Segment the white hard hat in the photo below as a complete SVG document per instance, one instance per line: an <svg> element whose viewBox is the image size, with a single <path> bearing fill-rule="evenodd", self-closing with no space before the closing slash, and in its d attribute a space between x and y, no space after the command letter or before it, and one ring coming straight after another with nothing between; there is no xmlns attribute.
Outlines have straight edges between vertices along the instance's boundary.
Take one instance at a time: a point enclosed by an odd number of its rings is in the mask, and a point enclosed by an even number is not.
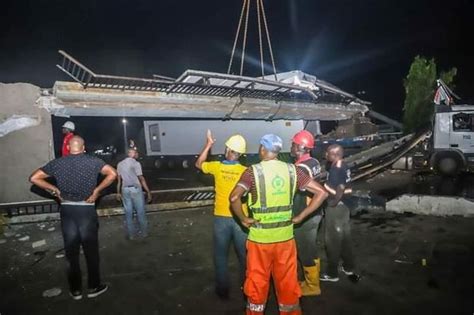
<svg viewBox="0 0 474 315"><path fill-rule="evenodd" d="M70 130L73 131L75 130L75 125L74 123L70 121L66 121L63 125L62 127Z"/></svg>

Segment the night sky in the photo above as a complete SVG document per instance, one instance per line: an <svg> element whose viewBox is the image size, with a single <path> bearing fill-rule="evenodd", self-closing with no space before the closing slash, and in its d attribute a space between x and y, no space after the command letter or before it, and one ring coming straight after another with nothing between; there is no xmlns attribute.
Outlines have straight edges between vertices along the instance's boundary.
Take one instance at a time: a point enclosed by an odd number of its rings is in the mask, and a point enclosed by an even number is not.
<svg viewBox="0 0 474 315"><path fill-rule="evenodd" d="M176 77L187 69L226 72L242 1L230 0L173 1L169 0L101 1L16 0L3 3L0 24L0 82L29 82L44 87L52 87L54 81L67 79L55 66L59 59L57 49L63 49L98 73L146 77L157 74ZM468 48L473 39L474 1L462 0L441 1L435 0L394 1L312 0L266 0L265 4L278 71L301 70L328 81L352 93L367 91L363 98L373 102L373 108L396 118L400 118L403 99L402 82L414 57L418 54L435 58L442 70L456 65L458 71L456 92L468 100L474 98L474 71L473 50ZM254 16L250 29L248 54L258 59L257 30ZM246 75L257 76L259 67L248 63L245 70Z"/></svg>

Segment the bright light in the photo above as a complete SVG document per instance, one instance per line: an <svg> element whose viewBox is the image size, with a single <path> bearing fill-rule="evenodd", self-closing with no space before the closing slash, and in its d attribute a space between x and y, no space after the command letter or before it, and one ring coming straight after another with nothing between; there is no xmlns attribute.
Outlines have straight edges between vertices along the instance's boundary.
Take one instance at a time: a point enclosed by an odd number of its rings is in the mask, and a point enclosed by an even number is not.
<svg viewBox="0 0 474 315"><path fill-rule="evenodd" d="M127 121L124 117L124 119L122 119L122 123L125 124L127 123Z"/></svg>

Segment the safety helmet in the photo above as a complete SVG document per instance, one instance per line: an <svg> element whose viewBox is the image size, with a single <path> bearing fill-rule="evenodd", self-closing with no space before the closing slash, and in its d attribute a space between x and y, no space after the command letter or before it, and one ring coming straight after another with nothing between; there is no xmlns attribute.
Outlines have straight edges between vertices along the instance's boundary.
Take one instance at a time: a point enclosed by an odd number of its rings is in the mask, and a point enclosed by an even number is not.
<svg viewBox="0 0 474 315"><path fill-rule="evenodd" d="M267 150L271 152L277 153L282 149L283 143L282 139L278 136L274 134L265 134L260 140L260 144Z"/></svg>
<svg viewBox="0 0 474 315"><path fill-rule="evenodd" d="M73 131L75 130L75 125L74 123L70 121L66 121L62 126L62 128L65 128L70 130Z"/></svg>
<svg viewBox="0 0 474 315"><path fill-rule="evenodd" d="M306 148L310 148L310 149L314 148L314 137L310 132L306 130L302 130L294 135L292 139L292 142L298 145L301 145L305 147Z"/></svg>
<svg viewBox="0 0 474 315"><path fill-rule="evenodd" d="M244 154L246 151L246 142L244 138L240 135L238 134L230 137L225 143L226 146L233 151L238 152L236 153Z"/></svg>

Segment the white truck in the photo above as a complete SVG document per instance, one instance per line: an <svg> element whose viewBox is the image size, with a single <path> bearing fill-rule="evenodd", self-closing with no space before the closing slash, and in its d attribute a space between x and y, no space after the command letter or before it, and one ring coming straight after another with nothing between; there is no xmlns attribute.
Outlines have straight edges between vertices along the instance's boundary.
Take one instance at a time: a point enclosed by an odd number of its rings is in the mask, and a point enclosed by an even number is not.
<svg viewBox="0 0 474 315"><path fill-rule="evenodd" d="M462 171L471 171L474 167L474 105L454 105L450 106L442 105L435 105L435 110L431 146L429 150L429 164L435 171L444 175L455 175Z"/></svg>

